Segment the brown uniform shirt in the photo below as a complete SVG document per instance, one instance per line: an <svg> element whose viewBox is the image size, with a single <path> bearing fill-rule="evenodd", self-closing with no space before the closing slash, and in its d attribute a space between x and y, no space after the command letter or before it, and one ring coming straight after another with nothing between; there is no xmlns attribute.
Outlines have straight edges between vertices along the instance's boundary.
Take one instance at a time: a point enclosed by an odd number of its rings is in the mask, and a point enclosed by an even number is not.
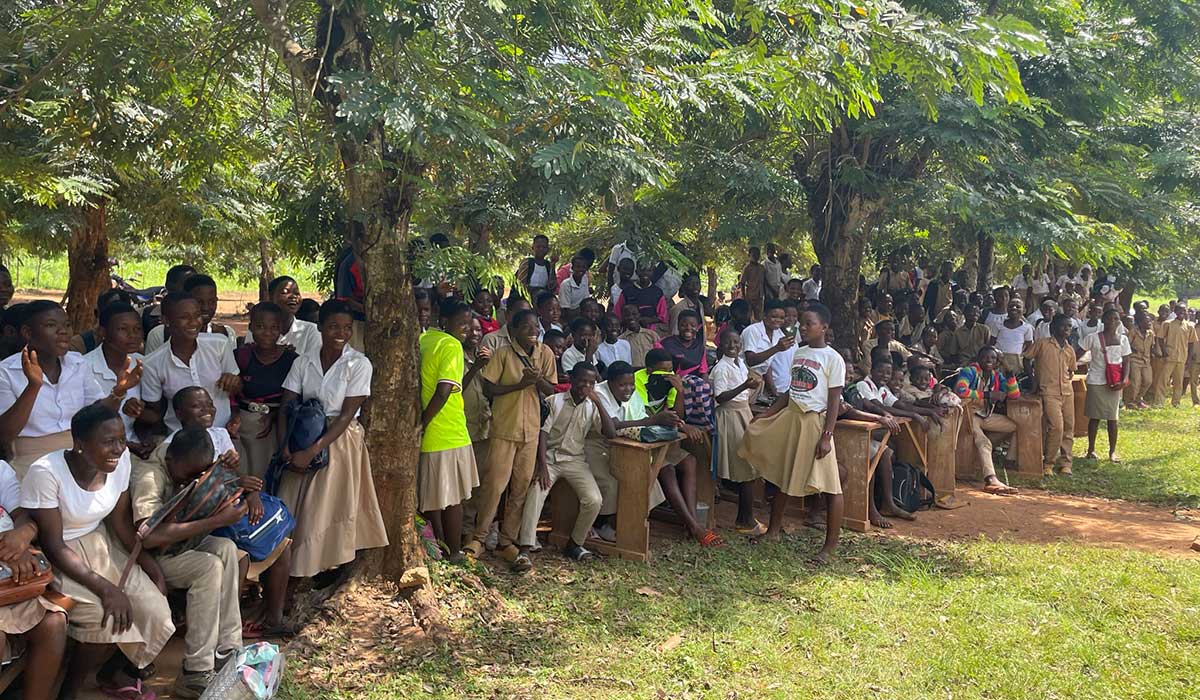
<svg viewBox="0 0 1200 700"><path fill-rule="evenodd" d="M1061 347L1053 337L1036 339L1024 353L1024 357L1033 360L1039 390L1042 394L1052 396L1073 396L1072 380L1077 363L1076 355L1073 347L1069 342Z"/></svg>
<svg viewBox="0 0 1200 700"><path fill-rule="evenodd" d="M519 442L536 441L541 423L541 398L535 385L494 397L492 405L492 422L490 437ZM542 343L537 343L528 358L517 344L512 344L498 348L479 376L495 385L515 385L523 379L525 365L522 358L552 384L557 381L557 369L553 352Z"/></svg>
<svg viewBox="0 0 1200 700"><path fill-rule="evenodd" d="M645 367L645 356L659 341L659 335L653 330L642 328L638 332L624 331L619 337L628 341L631 349L631 365L635 368Z"/></svg>
<svg viewBox="0 0 1200 700"><path fill-rule="evenodd" d="M476 374L471 383L463 388L464 410L469 434L473 443L488 440L492 415L491 405L483 392L483 381L480 374ZM475 359L469 354L464 351L464 375L471 370L475 363Z"/></svg>
<svg viewBox="0 0 1200 700"><path fill-rule="evenodd" d="M961 355L968 358L975 358L981 348L989 343L991 336L991 332L989 328L980 322L970 328L962 327L958 328L952 333L943 334L939 339L939 346L944 356Z"/></svg>
<svg viewBox="0 0 1200 700"><path fill-rule="evenodd" d="M1194 324L1185 320L1179 318L1164 325L1163 337L1165 342L1168 362L1186 362L1188 358L1188 350L1190 345L1196 341L1196 333Z"/></svg>
<svg viewBox="0 0 1200 700"><path fill-rule="evenodd" d="M749 262L744 268L742 275L742 280L745 286L745 298L748 300L756 300L765 298L765 277L766 271L764 266L760 263Z"/></svg>
<svg viewBox="0 0 1200 700"><path fill-rule="evenodd" d="M1152 348L1156 341L1156 336L1153 329L1148 329L1144 335L1140 330L1135 327L1128 335L1129 340L1132 353L1130 357L1130 365L1150 367L1152 356Z"/></svg>

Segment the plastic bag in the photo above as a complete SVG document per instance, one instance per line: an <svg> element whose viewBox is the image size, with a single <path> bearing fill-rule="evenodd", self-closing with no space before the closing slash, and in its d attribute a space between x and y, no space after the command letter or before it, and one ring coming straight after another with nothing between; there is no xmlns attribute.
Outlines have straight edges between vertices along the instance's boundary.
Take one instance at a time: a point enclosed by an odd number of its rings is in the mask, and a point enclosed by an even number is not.
<svg viewBox="0 0 1200 700"><path fill-rule="evenodd" d="M229 662L214 679L201 697L201 700L269 700L275 696L283 677L284 663L284 656L276 645L266 642L260 642L245 647L238 655L236 659Z"/></svg>

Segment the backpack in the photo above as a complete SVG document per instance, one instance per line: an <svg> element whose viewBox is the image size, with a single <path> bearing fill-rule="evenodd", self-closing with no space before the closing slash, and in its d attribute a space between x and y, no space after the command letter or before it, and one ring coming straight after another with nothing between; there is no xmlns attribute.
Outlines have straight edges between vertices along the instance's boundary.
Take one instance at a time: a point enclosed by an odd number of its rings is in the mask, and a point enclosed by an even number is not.
<svg viewBox="0 0 1200 700"><path fill-rule="evenodd" d="M287 428L283 442L291 454L308 448L318 441L325 431L326 423L326 415L320 400L315 398L306 400L292 400L286 407L288 417ZM283 461L281 449L273 456L264 479L264 492L275 496L283 471L287 468ZM310 474L325 468L329 463L328 449L324 449L314 457L308 468Z"/></svg>
<svg viewBox="0 0 1200 700"><path fill-rule="evenodd" d="M895 461L893 465L893 491L891 496L896 506L910 513L933 505L936 495L933 485L923 472L909 464L903 462ZM881 494L877 494L877 505Z"/></svg>
<svg viewBox="0 0 1200 700"><path fill-rule="evenodd" d="M263 504L264 514L257 524L250 524L248 515L244 516L234 525L217 529L213 532L213 536L224 537L233 541L239 549L247 552L251 560L256 562L265 560L293 530L295 526L295 520L283 502L276 497L266 493L261 493L260 498Z"/></svg>

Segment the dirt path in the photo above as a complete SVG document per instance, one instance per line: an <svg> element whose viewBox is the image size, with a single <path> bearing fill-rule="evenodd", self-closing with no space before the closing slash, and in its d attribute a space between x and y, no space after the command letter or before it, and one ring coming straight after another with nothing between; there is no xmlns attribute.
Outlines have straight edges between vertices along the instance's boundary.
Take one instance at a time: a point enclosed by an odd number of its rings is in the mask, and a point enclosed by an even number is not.
<svg viewBox="0 0 1200 700"><path fill-rule="evenodd" d="M248 326L248 318L246 310L246 304L258 302L257 292L252 291L221 292L215 321L232 326L240 333L245 331ZM62 299L63 294L62 290L28 289L22 289L14 295L13 303L19 303L42 299L46 299L58 302Z"/></svg>

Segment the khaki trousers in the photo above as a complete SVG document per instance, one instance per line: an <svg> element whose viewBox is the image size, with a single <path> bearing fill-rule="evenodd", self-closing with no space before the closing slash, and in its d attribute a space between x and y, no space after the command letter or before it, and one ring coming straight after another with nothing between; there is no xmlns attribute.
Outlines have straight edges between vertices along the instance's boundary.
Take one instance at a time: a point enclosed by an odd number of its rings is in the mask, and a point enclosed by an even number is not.
<svg viewBox="0 0 1200 700"><path fill-rule="evenodd" d="M1047 469L1056 463L1061 467L1070 467L1072 463L1072 454L1075 419L1073 394L1063 396L1055 395L1042 395L1043 413L1046 429L1043 464Z"/></svg>
<svg viewBox="0 0 1200 700"><path fill-rule="evenodd" d="M992 457L993 444L987 433L995 433L1010 436L1015 433L1017 428L1016 423L1006 416L998 414L993 414L984 419L974 415L972 422L972 428L974 440L980 462L983 475L985 479L996 474ZM1015 446L1010 438L1008 450L1008 458L1012 460L1015 450Z"/></svg>
<svg viewBox="0 0 1200 700"><path fill-rule="evenodd" d="M473 490L470 498L463 503L463 543L470 542L474 533L479 499L482 492L481 486L477 486ZM489 439L473 441L472 446L476 461L480 484L486 480L487 461L489 454ZM481 530L482 534L481 539L487 535L487 527Z"/></svg>
<svg viewBox="0 0 1200 700"><path fill-rule="evenodd" d="M1171 387L1172 406L1178 407L1183 391L1183 381L1185 370L1185 363L1181 361L1167 361L1163 369L1161 389L1162 389L1161 395L1165 397L1167 386Z"/></svg>
<svg viewBox="0 0 1200 700"><path fill-rule="evenodd" d="M242 622L240 614L240 576L237 548L231 540L208 535L197 548L177 555L156 557L169 588L187 590L185 651L183 666L187 672L212 671L215 665L215 652L242 649Z"/></svg>
<svg viewBox="0 0 1200 700"><path fill-rule="evenodd" d="M1153 373L1151 365L1131 362L1130 367L1130 385L1125 389L1124 399L1127 406L1143 401L1148 403L1154 401L1153 390Z"/></svg>
<svg viewBox="0 0 1200 700"><path fill-rule="evenodd" d="M475 505L477 513L473 538L481 541L496 516L501 496L507 487L508 495L500 530L499 547L505 547L516 544L520 535L521 519L527 492L532 481L537 451L537 440L522 442L493 437L489 441L488 460L485 474L481 474L479 499Z"/></svg>
<svg viewBox="0 0 1200 700"><path fill-rule="evenodd" d="M1165 392L1163 388L1165 380L1165 361L1160 358L1152 358L1151 363L1152 380L1149 395L1151 405L1160 405L1165 402Z"/></svg>
<svg viewBox="0 0 1200 700"><path fill-rule="evenodd" d="M571 534L572 542L581 545L585 543L589 532L600 510L603 499L596 481L586 461L581 458L548 458L547 468L550 481L550 488L544 489L535 481L528 490L524 505L519 545L531 548L536 542L536 531L541 512L551 489L559 478L566 480L576 494L579 502L579 512Z"/></svg>

